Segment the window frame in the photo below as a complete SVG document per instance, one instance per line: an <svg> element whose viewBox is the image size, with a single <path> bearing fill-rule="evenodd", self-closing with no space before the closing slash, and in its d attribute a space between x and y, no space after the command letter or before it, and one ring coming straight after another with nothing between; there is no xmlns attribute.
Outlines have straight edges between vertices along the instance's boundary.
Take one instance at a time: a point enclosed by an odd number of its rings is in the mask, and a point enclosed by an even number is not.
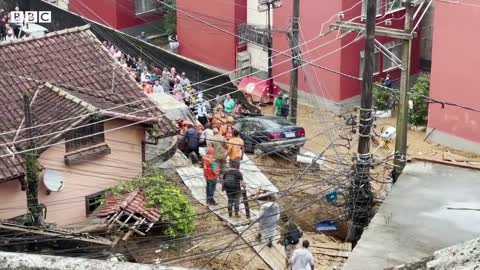
<svg viewBox="0 0 480 270"><path fill-rule="evenodd" d="M103 190L98 192L90 194L85 196L85 212L87 217L93 213L102 203L101 200L105 198L105 190ZM90 210L90 206L94 205L95 204L99 204L92 210ZM91 204L90 200L94 199L95 201L92 203Z"/></svg>
<svg viewBox="0 0 480 270"><path fill-rule="evenodd" d="M378 17L382 16L382 0L377 0L376 17ZM368 0L362 0L361 9L361 16L366 16L366 1Z"/></svg>
<svg viewBox="0 0 480 270"><path fill-rule="evenodd" d="M97 145L105 144L104 123L102 122L98 124L99 120L92 120L88 123L83 126L84 127L74 128L65 134L65 149L66 153L70 153ZM92 134L96 134L97 135L89 136Z"/></svg>
<svg viewBox="0 0 480 270"><path fill-rule="evenodd" d="M375 58L374 66L373 75L377 75L380 74L380 51L376 48L375 47L374 54ZM361 51L360 51L359 72L359 78L362 78L363 76L363 72L364 60L363 62L364 56L364 50L363 50ZM377 65L377 71L375 71L375 61Z"/></svg>
<svg viewBox="0 0 480 270"><path fill-rule="evenodd" d="M135 6L135 15L141 15L157 11L157 6L156 6L154 1L152 0L135 0L134 4ZM146 10L147 3L151 3L152 7L151 9ZM142 10L140 12L138 6L139 6L138 3L142 3L140 5L142 6Z"/></svg>
<svg viewBox="0 0 480 270"><path fill-rule="evenodd" d="M384 47L388 49L391 53L395 53L391 50L398 48L400 49L400 55L395 55L400 59L402 58L403 48L403 43L400 41L392 41L385 44L384 43ZM399 65L393 65L393 61L388 58L387 56L383 55L382 67L383 71L384 72L397 69L397 68L401 68L400 67ZM386 67L386 61L388 61L392 64L388 67Z"/></svg>
<svg viewBox="0 0 480 270"><path fill-rule="evenodd" d="M405 9L405 8L402 4L402 0L384 0L386 4L385 5L385 14L391 14L399 11ZM388 2L391 1L396 2L400 4L400 6L391 10L389 10L388 6L389 8Z"/></svg>

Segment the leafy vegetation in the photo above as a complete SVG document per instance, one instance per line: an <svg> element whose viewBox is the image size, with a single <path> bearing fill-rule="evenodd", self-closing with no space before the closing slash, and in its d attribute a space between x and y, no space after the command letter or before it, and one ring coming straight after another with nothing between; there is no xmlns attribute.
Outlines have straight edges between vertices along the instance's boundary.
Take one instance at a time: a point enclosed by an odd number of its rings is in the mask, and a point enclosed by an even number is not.
<svg viewBox="0 0 480 270"><path fill-rule="evenodd" d="M390 109L390 105L393 97L393 93L392 92L382 88L375 84L373 86L373 103L377 110L386 110Z"/></svg>
<svg viewBox="0 0 480 270"><path fill-rule="evenodd" d="M127 181L114 187L110 191L114 194L124 194L138 190L142 190L145 192L147 199L147 205L151 207L158 207L161 212L161 221L166 224L165 234L173 237L186 235L192 232L194 227L193 219L194 211L192 205L188 199L173 183L169 182L167 178L156 171L149 171L144 177Z"/></svg>
<svg viewBox="0 0 480 270"><path fill-rule="evenodd" d="M428 74L421 74L417 79L409 94L409 98L413 103L413 109L409 109L409 123L415 126L424 125L427 123L428 108L428 104L424 97L429 95L430 82L430 78Z"/></svg>
<svg viewBox="0 0 480 270"><path fill-rule="evenodd" d="M161 0L166 4L164 5L160 5L164 8L162 8L164 16L163 24L166 34L171 35L175 35L176 33L176 22L177 18L176 5L176 0Z"/></svg>

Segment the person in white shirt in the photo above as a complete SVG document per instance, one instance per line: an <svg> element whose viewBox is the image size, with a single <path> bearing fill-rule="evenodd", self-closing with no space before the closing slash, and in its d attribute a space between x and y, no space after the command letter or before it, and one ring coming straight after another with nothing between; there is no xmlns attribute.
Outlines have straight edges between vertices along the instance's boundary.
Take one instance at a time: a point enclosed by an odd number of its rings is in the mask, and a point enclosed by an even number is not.
<svg viewBox="0 0 480 270"><path fill-rule="evenodd" d="M163 94L165 92L163 87L162 86L161 84L160 86L160 82L161 81L157 80L156 79L155 84L153 88L153 93L161 93Z"/></svg>
<svg viewBox="0 0 480 270"><path fill-rule="evenodd" d="M186 77L186 73L184 72L182 72L181 76L177 76L177 77L182 85L185 87L190 86L191 84L190 80Z"/></svg>
<svg viewBox="0 0 480 270"><path fill-rule="evenodd" d="M195 109L198 121L203 125L205 126L206 123L208 123L207 114L207 109L205 105L205 100L204 102L203 98L199 98L198 97L197 102L195 105Z"/></svg>
<svg viewBox="0 0 480 270"><path fill-rule="evenodd" d="M206 146L211 138L213 138L214 134L209 123L206 124L204 126L205 129L204 129L200 137L200 145L202 146Z"/></svg>
<svg viewBox="0 0 480 270"><path fill-rule="evenodd" d="M302 248L300 248L294 251L292 257L290 261L291 262L292 270L314 270L314 261L313 256L309 250L308 249L309 245L309 241L305 239L302 243Z"/></svg>

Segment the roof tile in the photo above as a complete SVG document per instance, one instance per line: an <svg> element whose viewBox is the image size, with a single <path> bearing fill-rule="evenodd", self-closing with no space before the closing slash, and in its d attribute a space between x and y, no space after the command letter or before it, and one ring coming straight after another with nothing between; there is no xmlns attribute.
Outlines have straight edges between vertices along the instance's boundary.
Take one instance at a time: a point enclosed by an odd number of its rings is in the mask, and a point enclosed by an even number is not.
<svg viewBox="0 0 480 270"><path fill-rule="evenodd" d="M167 136L175 134L176 130L174 125L153 102L148 99L141 89L125 70L110 56L108 52L86 26L52 33L44 37L6 42L0 45L0 101L3 105L0 109L0 133L14 131L21 127L23 116L23 93L28 93L33 96L36 91L41 91L32 105L32 110L36 115L34 124L37 125L81 115L87 113L86 109L57 95L44 86L47 82L84 101L100 110L104 110L131 102L140 101L130 105L117 108L111 111L147 118L157 117L162 136ZM23 175L22 158L16 155L12 158L0 158L0 181ZM45 134L66 129L72 125L72 121L65 121L57 124L36 128L36 134ZM0 143L14 142L15 133L1 134ZM44 137L37 144L47 143L53 137ZM0 154L5 155L5 147L0 146ZM22 133L19 138L26 135Z"/></svg>

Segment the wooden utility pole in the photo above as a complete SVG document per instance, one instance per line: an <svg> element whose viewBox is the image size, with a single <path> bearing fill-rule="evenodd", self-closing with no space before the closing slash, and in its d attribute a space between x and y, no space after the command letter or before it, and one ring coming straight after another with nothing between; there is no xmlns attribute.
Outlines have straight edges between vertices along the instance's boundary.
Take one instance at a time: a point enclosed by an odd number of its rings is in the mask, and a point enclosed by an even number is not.
<svg viewBox="0 0 480 270"><path fill-rule="evenodd" d="M27 138L29 138L27 149L28 150L25 154L26 174L26 178L27 188L26 192L27 200L27 205L29 212L29 220L27 225L36 226L42 225L41 215L42 209L39 204L38 195L38 175L37 152L35 143L33 139L34 133L32 128L33 124L32 114L31 109L31 100L29 94L25 93L23 96L24 102L24 107L25 121L24 127L26 130Z"/></svg>
<svg viewBox="0 0 480 270"><path fill-rule="evenodd" d="M408 91L410 87L410 65L412 39L403 40L402 59L402 67L400 83L399 108L397 116L395 152L394 159L394 169L392 173L393 182L394 184L405 167L406 161L406 151L408 124ZM413 25L413 19L414 9L411 0L406 0L405 32L406 33L411 33Z"/></svg>
<svg viewBox="0 0 480 270"><path fill-rule="evenodd" d="M350 231L349 238L355 246L369 220L369 216L372 203L372 195L368 181L371 162L371 155L369 152L370 131L372 122L372 85L373 83L371 73L373 69L373 54L374 38L375 34L381 36L389 37L403 40L403 44L410 44L415 34L411 32L411 24L413 13L413 4L411 0L407 0L407 6L406 25L409 25L406 30L402 30L379 26L375 27L376 0L367 0L367 21L366 25L350 21L338 21L331 25L331 29L337 30L363 32L366 28L366 39L364 69L362 87L361 107L360 112L358 157L357 159L356 174L352 182L350 206L352 219L352 227ZM406 88L403 97L403 103L404 108L400 122L404 129L405 135L399 139L399 129L397 124L397 143L399 147L406 144L406 130L408 114ZM402 60L405 74L409 74L410 45L407 45L408 50L404 49ZM402 71L402 85L408 86L408 78L405 78ZM397 161L404 161L405 157L400 154L401 158Z"/></svg>
<svg viewBox="0 0 480 270"><path fill-rule="evenodd" d="M369 174L371 166L370 139L372 120L372 105L373 93L372 95L373 79L375 32L376 8L376 0L367 0L366 14L367 18L366 25L365 51L364 58L364 65L362 79L361 103L359 123L359 135L358 152L356 168L356 174L352 180L351 195L351 206L352 222L350 232L350 238L354 247L361 236L364 229L369 223L371 209L373 202L373 196L371 191Z"/></svg>
<svg viewBox="0 0 480 270"><path fill-rule="evenodd" d="M300 0L293 0L293 7L292 26L291 31L289 35L292 57L292 70L290 74L290 99L289 118L292 123L297 124L297 111L298 89L298 70L300 66L300 57L299 59L300 52L298 34L299 36L299 27L300 5Z"/></svg>

